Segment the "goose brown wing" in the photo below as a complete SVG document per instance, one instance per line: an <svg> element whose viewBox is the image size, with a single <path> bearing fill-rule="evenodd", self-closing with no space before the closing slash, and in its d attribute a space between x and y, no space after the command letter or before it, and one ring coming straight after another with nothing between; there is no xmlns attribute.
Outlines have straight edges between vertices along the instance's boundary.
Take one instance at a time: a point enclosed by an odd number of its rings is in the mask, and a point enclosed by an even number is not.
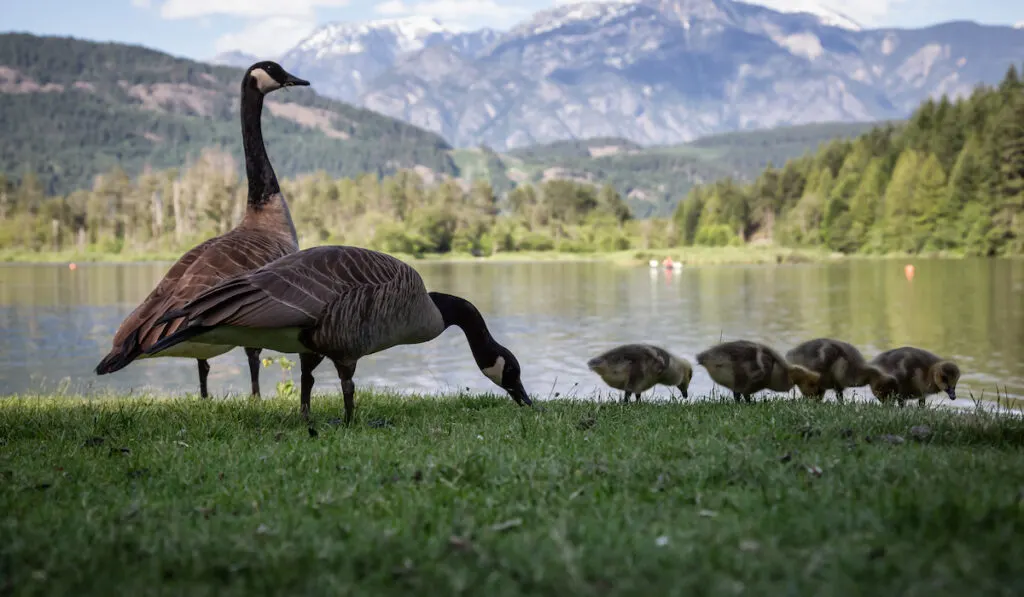
<svg viewBox="0 0 1024 597"><path fill-rule="evenodd" d="M291 254L248 274L224 282L201 294L173 315L184 315L191 325L210 327L225 325L254 328L310 327L317 323L328 305L358 289L370 287L381 287L408 279L410 273L418 279L418 274L409 266L386 254L355 247L327 246L313 248Z"/></svg>

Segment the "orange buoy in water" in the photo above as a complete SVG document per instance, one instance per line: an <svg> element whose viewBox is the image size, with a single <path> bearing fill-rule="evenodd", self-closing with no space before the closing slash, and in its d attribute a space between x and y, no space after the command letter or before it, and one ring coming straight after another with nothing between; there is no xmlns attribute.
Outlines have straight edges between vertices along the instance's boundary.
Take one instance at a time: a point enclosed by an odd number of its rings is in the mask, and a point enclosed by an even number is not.
<svg viewBox="0 0 1024 597"><path fill-rule="evenodd" d="M77 265L74 263L70 263L68 266L69 270L71 270L73 271L77 269Z"/></svg>
<svg viewBox="0 0 1024 597"><path fill-rule="evenodd" d="M915 272L915 267L911 264L906 264L904 270L905 276L908 281L913 279Z"/></svg>

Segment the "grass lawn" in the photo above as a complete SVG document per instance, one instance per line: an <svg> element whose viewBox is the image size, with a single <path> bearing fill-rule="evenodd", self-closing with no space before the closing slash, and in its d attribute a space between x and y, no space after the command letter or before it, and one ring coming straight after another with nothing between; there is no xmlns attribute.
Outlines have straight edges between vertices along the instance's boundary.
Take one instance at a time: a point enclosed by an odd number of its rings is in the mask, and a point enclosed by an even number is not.
<svg viewBox="0 0 1024 597"><path fill-rule="evenodd" d="M730 402L635 404L555 401L542 412L517 407L506 397L404 398L358 391L356 421L350 428L330 424L343 411L338 397L314 397L315 438L298 417L298 400L0 398L0 595L482 595L841 595L1024 595L1024 421L1004 415L783 400L740 405Z"/></svg>

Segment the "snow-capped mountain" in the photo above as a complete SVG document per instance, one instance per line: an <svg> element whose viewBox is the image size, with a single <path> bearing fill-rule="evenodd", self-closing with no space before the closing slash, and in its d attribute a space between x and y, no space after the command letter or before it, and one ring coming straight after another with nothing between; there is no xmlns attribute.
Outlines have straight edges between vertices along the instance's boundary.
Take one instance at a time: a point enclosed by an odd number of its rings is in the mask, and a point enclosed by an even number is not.
<svg viewBox="0 0 1024 597"><path fill-rule="evenodd" d="M675 143L718 132L829 120L851 121L902 118L928 96L969 93L975 84L998 82L1010 64L1024 57L1024 30L959 21L913 30L864 28L835 9L833 0L785 4L792 13L730 0L615 0L562 5L535 14L507 31L455 31L434 20L418 18L331 25L322 28L280 58L289 69L311 80L317 90L440 133L457 146L487 144L498 150L570 138L618 136L640 143Z"/></svg>
<svg viewBox="0 0 1024 597"><path fill-rule="evenodd" d="M207 61L212 64L242 68L247 68L260 59L255 56L241 51L229 51L219 53Z"/></svg>
<svg viewBox="0 0 1024 597"><path fill-rule="evenodd" d="M292 49L281 56L281 61L302 75L317 79L319 92L348 101L356 101L367 89L367 84L394 65L401 56L434 46L444 44L467 56L473 57L484 47L498 37L498 33L489 29L467 32L459 32L442 25L438 20L425 17L410 17L397 19L386 19L357 23L333 23L318 29Z"/></svg>

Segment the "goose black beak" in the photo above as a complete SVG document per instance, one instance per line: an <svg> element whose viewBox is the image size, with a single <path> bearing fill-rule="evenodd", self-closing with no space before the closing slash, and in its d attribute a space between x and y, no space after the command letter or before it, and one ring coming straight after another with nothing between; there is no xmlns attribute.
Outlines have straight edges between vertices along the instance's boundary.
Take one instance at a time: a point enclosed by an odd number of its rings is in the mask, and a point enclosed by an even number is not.
<svg viewBox="0 0 1024 597"><path fill-rule="evenodd" d="M955 401L956 399L955 389L951 387L947 387L946 390L945 390L950 399Z"/></svg>
<svg viewBox="0 0 1024 597"><path fill-rule="evenodd" d="M681 392L683 398L688 398L688 388L685 386L678 386L678 388Z"/></svg>
<svg viewBox="0 0 1024 597"><path fill-rule="evenodd" d="M296 77L290 74L287 74L287 77L282 86L284 87L297 86L308 86L310 85L309 81Z"/></svg>
<svg viewBox="0 0 1024 597"><path fill-rule="evenodd" d="M517 382L514 386L505 388L515 402L520 405L533 406L533 403L527 394L521 382Z"/></svg>

